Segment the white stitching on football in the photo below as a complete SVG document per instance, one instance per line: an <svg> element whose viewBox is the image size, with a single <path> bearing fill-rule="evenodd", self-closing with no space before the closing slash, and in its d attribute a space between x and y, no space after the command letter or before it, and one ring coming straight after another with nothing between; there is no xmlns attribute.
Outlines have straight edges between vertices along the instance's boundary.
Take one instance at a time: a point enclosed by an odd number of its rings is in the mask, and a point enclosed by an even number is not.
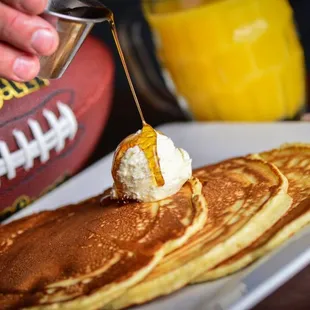
<svg viewBox="0 0 310 310"><path fill-rule="evenodd" d="M26 171L33 167L34 159L39 157L41 162L43 163L49 160L50 155L50 151L54 149L59 153L65 146L65 140L69 138L71 140L73 139L78 129L78 124L74 113L69 106L59 101L57 105L60 115L58 119L52 111L44 109L43 115L46 119L50 127L48 131L44 133L38 121L32 119L28 120L28 124L35 139L28 141L24 133L19 130L14 130L13 134L20 149L12 153L11 153L5 141L0 140L0 177L7 175L8 179L12 179L16 177L16 169L23 166Z"/></svg>

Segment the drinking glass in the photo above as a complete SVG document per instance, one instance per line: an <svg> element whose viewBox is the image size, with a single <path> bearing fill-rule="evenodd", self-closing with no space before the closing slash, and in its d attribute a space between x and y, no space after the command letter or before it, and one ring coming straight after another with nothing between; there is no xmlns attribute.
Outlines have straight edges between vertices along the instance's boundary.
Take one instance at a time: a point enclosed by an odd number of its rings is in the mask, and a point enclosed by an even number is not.
<svg viewBox="0 0 310 310"><path fill-rule="evenodd" d="M181 107L187 111L195 120L220 121L273 121L285 119L292 119L304 109L306 100L304 56L294 21L293 12L287 0L143 0L142 5L143 13L150 27L155 47L155 53L163 79L170 92L177 100ZM145 55L142 57L128 57L134 75L139 80L153 70ZM145 44L135 36L133 27L129 40L131 46ZM140 66L133 60L139 58Z"/></svg>

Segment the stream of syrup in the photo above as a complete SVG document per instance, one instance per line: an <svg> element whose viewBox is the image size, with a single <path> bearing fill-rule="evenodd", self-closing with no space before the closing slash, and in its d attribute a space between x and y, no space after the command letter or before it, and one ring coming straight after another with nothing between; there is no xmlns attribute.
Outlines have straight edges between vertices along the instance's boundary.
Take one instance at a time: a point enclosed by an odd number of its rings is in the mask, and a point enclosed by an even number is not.
<svg viewBox="0 0 310 310"><path fill-rule="evenodd" d="M116 46L125 72L133 97L142 122L142 131L138 134L132 135L123 140L118 147L115 153L112 169L112 174L117 192L119 197L122 197L123 189L122 183L118 181L118 176L117 171L119 170L122 157L123 157L128 149L137 146L143 151L148 163L154 182L158 186L163 186L165 182L161 172L157 150L157 132L148 124L146 122L132 81L118 37L113 14L109 9L105 9L107 19L110 24L111 29Z"/></svg>

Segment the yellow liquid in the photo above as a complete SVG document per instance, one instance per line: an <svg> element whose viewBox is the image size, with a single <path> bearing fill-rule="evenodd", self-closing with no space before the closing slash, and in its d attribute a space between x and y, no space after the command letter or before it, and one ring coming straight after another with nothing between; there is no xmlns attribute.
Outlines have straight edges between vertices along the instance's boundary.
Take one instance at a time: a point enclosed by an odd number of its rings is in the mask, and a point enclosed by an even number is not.
<svg viewBox="0 0 310 310"><path fill-rule="evenodd" d="M305 102L305 76L303 52L294 27L292 11L287 0L201 0L202 5L188 9L183 8L182 1L166 0L162 1L153 1L152 9L146 0L144 7L146 17L150 24L153 31L157 47L157 55L162 67L169 72L176 87L178 94L185 98L195 119L200 120L259 121L270 121L293 117L301 109Z"/></svg>

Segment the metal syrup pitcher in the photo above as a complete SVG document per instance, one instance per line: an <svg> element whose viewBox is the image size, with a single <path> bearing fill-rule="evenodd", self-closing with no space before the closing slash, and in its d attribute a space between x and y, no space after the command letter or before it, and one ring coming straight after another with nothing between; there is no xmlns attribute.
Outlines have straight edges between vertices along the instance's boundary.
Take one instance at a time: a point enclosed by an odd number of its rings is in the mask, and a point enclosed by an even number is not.
<svg viewBox="0 0 310 310"><path fill-rule="evenodd" d="M40 57L40 62L41 68L38 75L40 78L51 79L57 79L61 77L68 67L95 23L99 23L104 21L111 20L112 12L108 9L98 0L49 0L47 7L44 13L49 21L55 26L59 36L59 45L56 51L50 56L44 56Z"/></svg>

